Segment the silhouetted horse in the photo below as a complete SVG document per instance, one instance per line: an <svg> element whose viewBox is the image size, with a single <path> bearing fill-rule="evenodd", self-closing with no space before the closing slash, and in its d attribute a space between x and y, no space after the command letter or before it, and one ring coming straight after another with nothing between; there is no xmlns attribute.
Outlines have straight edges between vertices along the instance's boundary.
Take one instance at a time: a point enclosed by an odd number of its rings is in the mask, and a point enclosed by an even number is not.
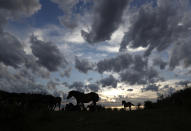
<svg viewBox="0 0 191 131"><path fill-rule="evenodd" d="M95 106L97 101L99 100L99 95L96 93L92 92L85 94L81 92L77 91L70 91L67 97L67 99L68 99L72 97L74 97L76 99L77 103L77 105L82 105L84 108L84 103L88 103L92 101L92 105Z"/></svg>
<svg viewBox="0 0 191 131"><path fill-rule="evenodd" d="M127 102L123 100L122 102L122 106L123 104L124 108L129 107L130 112L131 110L131 106L133 106L135 105L130 102Z"/></svg>
<svg viewBox="0 0 191 131"><path fill-rule="evenodd" d="M81 109L79 105L74 105L71 103L67 104L66 103L65 110L66 111L81 111Z"/></svg>
<svg viewBox="0 0 191 131"><path fill-rule="evenodd" d="M62 99L60 97L56 97L55 100L55 105L58 106L58 107L60 111L61 103Z"/></svg>
<svg viewBox="0 0 191 131"><path fill-rule="evenodd" d="M61 100L61 98L59 97L55 97L51 95L39 94L15 93L11 93L3 91L0 91L0 108L2 108L6 110L6 108L15 108L21 110L38 110L45 109L50 111L54 111L57 106L58 106L60 110Z"/></svg>
<svg viewBox="0 0 191 131"><path fill-rule="evenodd" d="M89 112L90 111L104 111L105 109L103 106L99 105L93 106L92 104L87 106Z"/></svg>

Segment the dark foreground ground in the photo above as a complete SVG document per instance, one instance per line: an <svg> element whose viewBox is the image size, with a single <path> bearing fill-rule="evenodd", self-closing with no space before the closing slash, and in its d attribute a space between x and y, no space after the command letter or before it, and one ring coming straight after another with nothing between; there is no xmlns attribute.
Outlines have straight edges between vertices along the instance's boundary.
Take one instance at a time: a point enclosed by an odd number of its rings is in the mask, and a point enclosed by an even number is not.
<svg viewBox="0 0 191 131"><path fill-rule="evenodd" d="M109 130L116 131L120 130L143 131L181 131L185 130L186 131L191 130L191 113L189 110L181 109L153 109L151 110L144 110L128 112L129 111L114 111L92 112L65 112L61 111L53 112L42 112L24 113L20 116L16 116L6 120L1 119L1 128L0 126L1 131L9 131L9 130L13 131L17 130L22 131L92 131Z"/></svg>

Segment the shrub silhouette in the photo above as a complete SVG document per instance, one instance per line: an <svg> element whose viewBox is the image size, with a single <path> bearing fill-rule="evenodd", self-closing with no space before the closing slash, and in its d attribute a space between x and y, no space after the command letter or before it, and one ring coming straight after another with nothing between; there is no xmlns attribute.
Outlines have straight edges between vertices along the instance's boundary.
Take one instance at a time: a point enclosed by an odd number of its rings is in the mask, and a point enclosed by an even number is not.
<svg viewBox="0 0 191 131"><path fill-rule="evenodd" d="M71 103L67 104L66 103L65 111L81 111L81 107L78 105L74 105Z"/></svg>
<svg viewBox="0 0 191 131"><path fill-rule="evenodd" d="M87 106L88 110L91 111L105 111L105 108L103 106L99 105L94 106L94 105L91 104Z"/></svg>
<svg viewBox="0 0 191 131"><path fill-rule="evenodd" d="M141 108L140 109L141 103L137 103L137 110L140 110Z"/></svg>
<svg viewBox="0 0 191 131"><path fill-rule="evenodd" d="M164 95L159 96L157 102L155 103L150 102L152 101L145 101L144 103L144 107L145 109L158 108L171 108L175 109L180 108L185 108L190 110L191 108L191 88L186 88L182 90L180 90L166 97L162 96Z"/></svg>
<svg viewBox="0 0 191 131"><path fill-rule="evenodd" d="M148 101L150 100L144 102L144 108L146 109L150 109L154 106L153 105L152 101Z"/></svg>
<svg viewBox="0 0 191 131"><path fill-rule="evenodd" d="M61 98L59 97L55 97L51 95L38 94L34 94L18 93L9 93L4 91L0 91L0 112L2 112L8 110L12 110L12 109L16 111L16 110L20 111L33 110L43 110L54 111L57 106L60 108L61 102Z"/></svg>
<svg viewBox="0 0 191 131"><path fill-rule="evenodd" d="M182 90L180 90L172 94L171 95L164 98L165 97L160 98L162 97L159 97L156 104L158 108L159 106L159 108L162 107L177 107L190 108L191 104L191 88L186 88Z"/></svg>

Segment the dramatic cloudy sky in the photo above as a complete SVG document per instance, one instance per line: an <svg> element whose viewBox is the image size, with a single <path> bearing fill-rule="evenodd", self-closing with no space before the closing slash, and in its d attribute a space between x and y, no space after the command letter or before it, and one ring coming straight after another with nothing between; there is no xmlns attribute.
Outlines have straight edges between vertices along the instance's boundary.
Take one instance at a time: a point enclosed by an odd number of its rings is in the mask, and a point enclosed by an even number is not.
<svg viewBox="0 0 191 131"><path fill-rule="evenodd" d="M176 91L189 85L191 74L191 0L0 0L0 90L4 90L9 92L42 93L48 93L53 95L62 97L64 103L70 102L65 99L69 90L78 90L84 92L94 91L100 95L100 103L107 105L120 105L122 99L135 103L142 102L146 100L154 100L161 95L167 96Z"/></svg>

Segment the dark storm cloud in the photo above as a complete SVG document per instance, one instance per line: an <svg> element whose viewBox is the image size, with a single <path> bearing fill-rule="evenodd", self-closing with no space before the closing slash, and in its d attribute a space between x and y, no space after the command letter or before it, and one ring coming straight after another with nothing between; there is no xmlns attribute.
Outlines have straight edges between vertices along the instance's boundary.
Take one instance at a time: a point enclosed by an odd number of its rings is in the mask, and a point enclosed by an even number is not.
<svg viewBox="0 0 191 131"><path fill-rule="evenodd" d="M103 86L101 87L103 87L112 86L110 87L116 88L117 86L118 80L117 80L111 75L108 77L104 78L98 82Z"/></svg>
<svg viewBox="0 0 191 131"><path fill-rule="evenodd" d="M50 71L55 71L59 69L57 68L63 65L67 65L65 64L67 63L64 57L60 52L56 45L55 45L50 42L46 42L39 40L34 36L31 36L30 42L32 43L31 47L32 49L32 53L38 58L37 62L41 65L45 67Z"/></svg>
<svg viewBox="0 0 191 131"><path fill-rule="evenodd" d="M94 1L95 3L94 17L93 24L92 24L90 32L87 32L83 30L81 32L82 37L88 42L91 43L99 42L107 40L110 40L110 38L112 34L119 26L121 22L123 14L123 12L128 3L129 0L100 0L98 1Z"/></svg>
<svg viewBox="0 0 191 131"><path fill-rule="evenodd" d="M190 85L191 81L187 80L184 81L182 81L176 82L176 85L187 86L188 86L189 83Z"/></svg>
<svg viewBox="0 0 191 131"><path fill-rule="evenodd" d="M158 72L153 68L152 67L148 67L148 60L143 57L139 55L135 55L133 56L127 53L123 54L122 54L114 58L106 59L101 61L97 63L97 68L98 72L102 73L106 71L107 72L115 72L119 74L120 76L121 82L123 82L131 84L131 85L136 84L141 84L152 83L157 81L161 79L159 76Z"/></svg>
<svg viewBox="0 0 191 131"><path fill-rule="evenodd" d="M172 87L168 87L170 88L167 88L167 94L170 95L174 93L175 91L176 93L176 89Z"/></svg>
<svg viewBox="0 0 191 131"><path fill-rule="evenodd" d="M158 66L162 71L163 68L164 70L167 64L167 62L165 62L160 58L156 58L153 60L153 64L154 66Z"/></svg>
<svg viewBox="0 0 191 131"><path fill-rule="evenodd" d="M42 7L41 6L39 2L39 0L26 0L28 1L22 0L1 0L0 3L0 10L6 11L9 13L7 13L8 15L17 16L29 16L33 14L38 10Z"/></svg>
<svg viewBox="0 0 191 131"><path fill-rule="evenodd" d="M18 19L16 18L24 17L28 17L32 15L39 10L40 10L41 6L40 2L38 1L40 0L26 0L28 1L22 0L1 0L0 3L0 26L1 28L3 24L6 24L9 19L14 20Z"/></svg>
<svg viewBox="0 0 191 131"><path fill-rule="evenodd" d="M187 39L189 36L190 38L191 30L188 29L191 27L191 18L190 20L191 15L190 10L187 5L189 5L187 0L177 0L171 1L163 0L159 0L157 1L157 5L156 7L151 4L147 4L142 6L137 13L135 13L131 20L131 25L128 32L125 35L121 44L121 48L120 50L126 49L127 44L128 45L133 48L142 47L148 47L147 51L145 53L146 56L150 55L150 54L153 49L158 49L156 50L161 51L165 49L170 45L178 42L182 43L183 41L181 40Z"/></svg>
<svg viewBox="0 0 191 131"><path fill-rule="evenodd" d="M41 6L39 2L39 0L26 0L28 1L22 0L1 0L0 3L0 30L2 30L3 25L6 24L9 19L14 20L21 17L27 17L32 15L36 12L41 8Z"/></svg>
<svg viewBox="0 0 191 131"><path fill-rule="evenodd" d="M10 67L8 67L2 64L0 64L0 90L2 90L10 92L14 92L21 93L21 92L28 93L48 93L48 92L44 86L39 84L35 84L33 78L29 78L32 77L31 74L31 73L28 72L28 70L20 70L22 71L15 70L14 73L9 71L10 69Z"/></svg>
<svg viewBox="0 0 191 131"><path fill-rule="evenodd" d="M59 8L64 12L64 15L62 16L58 16L58 18L59 22L65 26L66 27L70 29L73 29L78 26L78 25L80 21L82 16L83 18L85 11L87 11L86 7L87 8L88 8L87 5L93 1L91 0L50 0L53 2L57 4L58 4ZM76 11L77 9L77 13Z"/></svg>
<svg viewBox="0 0 191 131"><path fill-rule="evenodd" d="M2 62L6 65L13 66L13 67L17 67L21 64L25 62L26 56L25 52L24 52L22 44L18 41L16 37L15 37L9 33L5 32L1 32L3 33L0 33L0 62Z"/></svg>
<svg viewBox="0 0 191 131"><path fill-rule="evenodd" d="M129 54L123 54L121 55L120 55L116 57L108 59L106 59L102 60L97 63L97 69L99 73L104 73L102 72L107 71L110 72L108 71L120 72L122 70L126 69L133 63L133 59L131 55Z"/></svg>
<svg viewBox="0 0 191 131"><path fill-rule="evenodd" d="M131 85L138 84L144 84L153 83L158 81L162 79L159 76L158 72L152 68L148 68L148 67L140 71L136 71L136 70L129 69L125 71L120 73L120 75L121 81L127 83Z"/></svg>
<svg viewBox="0 0 191 131"><path fill-rule="evenodd" d="M75 66L79 71L83 73L87 73L89 70L93 70L94 68L94 64L85 59L81 59L81 61L77 56L75 59Z"/></svg>
<svg viewBox="0 0 191 131"><path fill-rule="evenodd" d="M50 0L53 2L57 4L58 4L59 8L63 10L64 14L64 16L59 16L58 19L60 23L64 25L64 26L72 29L76 27L77 25L77 21L72 20L74 16L73 12L72 11L74 7L79 1L80 0Z"/></svg>
<svg viewBox="0 0 191 131"><path fill-rule="evenodd" d="M81 92L84 92L84 83L79 81L77 81L68 86L70 90L71 89L74 89Z"/></svg>
<svg viewBox="0 0 191 131"><path fill-rule="evenodd" d="M6 24L7 24L9 20L13 21L18 20L21 18L28 17L32 15L38 11L41 7L39 0L1 0L0 3L0 75L0 89L4 91L22 93L20 92L29 93L39 93L46 94L51 93L44 85L38 84L36 83L36 79L43 78L47 78L48 80L49 75L49 71L48 71L44 68L43 68L37 63L36 62L36 58L35 56L26 54L24 51L23 43L21 42L14 36L10 33L4 31L4 28ZM19 67L20 68L15 68L15 67Z"/></svg>
<svg viewBox="0 0 191 131"><path fill-rule="evenodd" d="M59 83L52 80L51 80L47 82L46 88L48 88L50 90L56 90L56 88L59 84Z"/></svg>
<svg viewBox="0 0 191 131"><path fill-rule="evenodd" d="M84 84L84 83L80 81L76 81L74 82L70 85L66 83L63 83L64 85L70 89L75 90L82 92L91 92L89 91L97 92L100 88L98 83L96 83Z"/></svg>
<svg viewBox="0 0 191 131"><path fill-rule="evenodd" d="M65 72L61 72L60 75L61 77L65 77L69 78L71 73L72 69L71 67L67 68L63 71Z"/></svg>
<svg viewBox="0 0 191 131"><path fill-rule="evenodd" d="M25 17L29 16L33 14L40 9L41 6L38 0L26 0L28 1L20 0L1 0L0 3L0 62L2 62L6 65L11 65L9 66L17 67L21 64L25 62L26 56L26 55L23 48L21 43L16 37L11 34L7 32L4 32L3 29L4 25L6 24L9 19L14 20L20 17Z"/></svg>
<svg viewBox="0 0 191 131"><path fill-rule="evenodd" d="M99 85L97 84L89 84L85 86L86 90L91 90L89 91L97 92L99 89Z"/></svg>
<svg viewBox="0 0 191 131"><path fill-rule="evenodd" d="M21 67L23 68L31 71L32 74L33 72L33 74L45 79L48 79L50 75L50 73L47 69L40 66L39 65L36 60L36 57L32 55L27 55L27 58L25 62L25 67Z"/></svg>
<svg viewBox="0 0 191 131"><path fill-rule="evenodd" d="M178 44L173 48L172 53L170 57L170 60L169 65L171 69L173 69L177 66L180 65L181 62L183 62L183 66L186 67L187 67L191 65L191 47L190 38L189 41L184 43Z"/></svg>
<svg viewBox="0 0 191 131"><path fill-rule="evenodd" d="M142 92L149 91L157 92L159 90L159 86L155 84L150 84L152 85L148 85L144 88L142 88Z"/></svg>
<svg viewBox="0 0 191 131"><path fill-rule="evenodd" d="M166 97L172 94L176 91L176 89L168 85L164 85L162 88L161 87L157 93L157 94L160 99L161 95L162 97Z"/></svg>

